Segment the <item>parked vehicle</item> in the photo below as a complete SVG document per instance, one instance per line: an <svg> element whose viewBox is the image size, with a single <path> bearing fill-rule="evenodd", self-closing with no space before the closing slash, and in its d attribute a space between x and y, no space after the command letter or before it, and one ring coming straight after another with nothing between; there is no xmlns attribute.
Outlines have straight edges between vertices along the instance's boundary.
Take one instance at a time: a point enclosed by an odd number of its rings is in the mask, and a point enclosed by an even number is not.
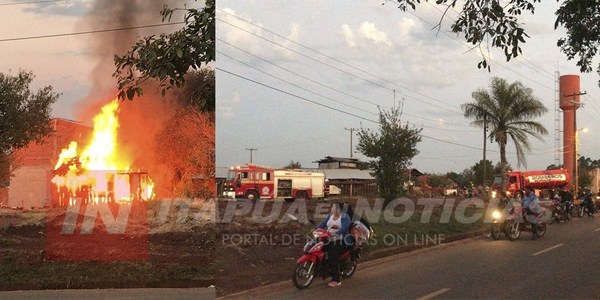
<svg viewBox="0 0 600 300"><path fill-rule="evenodd" d="M296 262L296 266L293 275L293 284L299 289L305 289L310 285L316 276L326 278L330 276L330 271L326 248L332 234L324 229L319 228L312 231L312 238L305 245L303 249L304 253ZM356 270L357 266L357 258L353 257L349 247L342 254L339 258L340 262L341 278L348 278L352 277Z"/></svg>
<svg viewBox="0 0 600 300"><path fill-rule="evenodd" d="M556 198L552 200L551 206L551 210L552 214L549 220L548 219L548 224L552 224L555 222L559 223L562 221L567 221L566 205L569 205L567 201L567 203L561 203L560 200Z"/></svg>
<svg viewBox="0 0 600 300"><path fill-rule="evenodd" d="M508 182L505 183L505 188L511 194L509 195L521 200L524 194L524 190L526 186L531 186L541 198L550 198L552 189L565 186L570 182L570 176L567 170L563 169L556 170L537 170L517 171L507 172ZM497 191L502 190L502 175L497 175L492 186Z"/></svg>
<svg viewBox="0 0 600 300"><path fill-rule="evenodd" d="M299 199L304 200L318 198L325 198L328 194L328 185L323 173L294 170L281 170L253 164L248 164L245 166L231 167L224 185L224 195L233 198L246 198L250 200L255 200L260 198L267 199L274 199L278 198L288 200Z"/></svg>
<svg viewBox="0 0 600 300"><path fill-rule="evenodd" d="M594 215L596 209L591 192L587 190L580 194L580 204L577 210L577 215L582 218L586 213L589 217Z"/></svg>

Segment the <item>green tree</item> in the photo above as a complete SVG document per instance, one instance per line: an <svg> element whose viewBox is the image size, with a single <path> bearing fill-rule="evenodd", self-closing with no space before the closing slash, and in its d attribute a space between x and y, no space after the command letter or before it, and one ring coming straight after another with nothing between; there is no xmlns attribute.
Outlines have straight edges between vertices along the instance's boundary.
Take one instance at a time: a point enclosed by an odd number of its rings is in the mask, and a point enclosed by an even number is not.
<svg viewBox="0 0 600 300"><path fill-rule="evenodd" d="M547 166L546 170L555 170L563 168L563 165L560 165L552 164L548 166Z"/></svg>
<svg viewBox="0 0 600 300"><path fill-rule="evenodd" d="M582 188L589 187L590 187L593 181L593 178L591 174L589 169L580 169L578 176L578 186Z"/></svg>
<svg viewBox="0 0 600 300"><path fill-rule="evenodd" d="M215 111L215 73L213 69L207 68L200 68L202 69L191 71L185 77L185 81L188 83L182 88L177 90L176 95L177 100L182 106L195 108L202 111Z"/></svg>
<svg viewBox="0 0 600 300"><path fill-rule="evenodd" d="M562 25L566 29L567 33L566 38L560 38L557 44L566 55L569 60L571 60L578 56L576 65L580 67L580 71L588 73L592 71L592 62L598 51L600 44L600 6L598 1L564 0L561 6L556 13L555 29ZM598 74L600 74L600 63L597 69Z"/></svg>
<svg viewBox="0 0 600 300"><path fill-rule="evenodd" d="M215 0L206 0L204 8L200 10L196 9L185 9L184 28L169 34L162 34L158 36L149 36L138 40L131 50L123 56L115 55L116 72L112 75L118 79L119 98L132 100L135 95L140 96L143 92L141 84L150 78L160 80L159 88L164 97L166 91L174 87L182 87L186 81L186 73L191 69L198 69L215 60ZM164 21L170 21L175 11L183 9L166 7L160 12Z"/></svg>
<svg viewBox="0 0 600 300"><path fill-rule="evenodd" d="M443 174L431 174L426 176L428 176L428 182L431 187L444 187L447 185L448 179L447 175Z"/></svg>
<svg viewBox="0 0 600 300"><path fill-rule="evenodd" d="M542 136L547 134L546 127L534 120L548 111L541 101L534 96L532 90L524 86L519 82L509 83L503 79L496 77L492 79L490 92L480 89L472 93L474 102L461 104L465 118L474 119L471 125L483 128L486 121L489 131L489 138L498 143L500 150L500 160L503 177L507 169L508 163L506 156L506 147L509 140L514 143L517 155L517 163L526 167L525 151L530 151L529 136L535 137L541 140Z"/></svg>
<svg viewBox="0 0 600 300"><path fill-rule="evenodd" d="M467 168L463 170L461 174L460 174L463 179L462 185L467 186L474 182L475 180L475 174L472 168Z"/></svg>
<svg viewBox="0 0 600 300"><path fill-rule="evenodd" d="M491 70L489 62L490 57L489 48L497 48L503 51L507 61L522 54L521 44L524 44L529 36L526 32L523 22L519 20L524 12L534 14L536 5L542 0L509 0L503 1L491 0L435 0L436 4L444 7L444 11L436 27L441 30L441 25L449 10L453 10L462 3L456 19L451 25L451 31L458 34L462 34L464 39L480 51L482 58L477 67ZM582 72L591 72L593 60L597 53L600 46L600 6L597 1L587 0L563 0L560 7L556 12L555 29L562 26L566 29L566 37L558 39L557 44L566 55L569 60L579 57L577 64ZM414 10L423 0L395 0L402 11L406 11L409 7ZM600 75L600 63L597 69Z"/></svg>
<svg viewBox="0 0 600 300"><path fill-rule="evenodd" d="M50 123L51 113L51 104L55 102L60 95L54 92L51 86L42 87L35 92L30 89L30 85L35 77L31 71L20 71L17 75L13 76L0 73L0 153L6 154L23 147L33 141L38 142L42 142L43 138L52 132L52 128Z"/></svg>
<svg viewBox="0 0 600 300"><path fill-rule="evenodd" d="M472 167L471 168L473 172L473 183L476 185L483 185L483 178L484 180L483 171L484 162L485 161L481 160L478 162ZM486 159L485 163L486 171L485 182L488 186L493 182L495 174L494 173L494 167L491 161Z"/></svg>
<svg viewBox="0 0 600 300"><path fill-rule="evenodd" d="M294 162L292 159L291 162L287 165L282 168L285 169L298 169L302 168L301 164L298 160L298 162Z"/></svg>
<svg viewBox="0 0 600 300"><path fill-rule="evenodd" d="M467 181L467 180L463 175L462 173L450 172L448 172L447 175L448 178L453 180L454 181L460 186L464 185Z"/></svg>
<svg viewBox="0 0 600 300"><path fill-rule="evenodd" d="M588 187L592 184L593 180L593 176L591 175L591 171L596 168L600 167L600 160L594 160L588 157L582 156L578 159L579 170L578 175L578 183L580 187Z"/></svg>
<svg viewBox="0 0 600 300"><path fill-rule="evenodd" d="M394 107L389 110L380 110L379 117L379 128L378 132L368 129L361 128L358 133L359 137L357 148L361 153L368 157L374 159L368 162L373 176L377 179L380 195L388 202L399 196L403 179L407 176L406 171L411 160L419 152L416 148L417 144L421 141L421 137L420 133L422 129L410 128L408 124L402 125L400 112L399 108Z"/></svg>
<svg viewBox="0 0 600 300"><path fill-rule="evenodd" d="M580 169L581 168L588 169L600 168L600 160L594 160L588 157L582 156L578 159Z"/></svg>
<svg viewBox="0 0 600 300"><path fill-rule="evenodd" d="M50 123L51 105L58 99L59 95L53 91L51 86L44 87L34 92L30 88L31 83L35 77L32 72L21 70L17 75L13 76L0 73L0 187L4 187L8 185L11 176L18 167L18 161L15 157L14 151L27 145L31 142L36 142L41 143L45 137L53 131Z"/></svg>

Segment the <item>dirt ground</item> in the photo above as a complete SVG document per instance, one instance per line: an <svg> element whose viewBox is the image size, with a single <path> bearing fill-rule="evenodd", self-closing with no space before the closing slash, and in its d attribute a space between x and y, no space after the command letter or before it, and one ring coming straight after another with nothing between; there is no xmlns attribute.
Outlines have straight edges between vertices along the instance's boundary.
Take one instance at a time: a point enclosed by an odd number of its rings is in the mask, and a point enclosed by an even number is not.
<svg viewBox="0 0 600 300"><path fill-rule="evenodd" d="M215 228L212 222L199 222L189 218L183 222L172 222L177 218L170 213L167 223L173 223L170 230L158 230L152 216L157 215L150 206L148 211L150 231L142 236L132 236L131 240L142 239L147 248L143 251L148 254L146 259L135 261L103 259L95 260L69 260L70 252L65 254L68 259L53 259L48 257L47 233L49 229L46 225L63 212L51 209L22 212L7 210L0 210L0 279L0 290L40 289L103 288L177 287L207 287L214 284L214 264ZM104 240L94 240L96 235L90 235L88 242L106 244ZM116 251L133 251L120 248Z"/></svg>

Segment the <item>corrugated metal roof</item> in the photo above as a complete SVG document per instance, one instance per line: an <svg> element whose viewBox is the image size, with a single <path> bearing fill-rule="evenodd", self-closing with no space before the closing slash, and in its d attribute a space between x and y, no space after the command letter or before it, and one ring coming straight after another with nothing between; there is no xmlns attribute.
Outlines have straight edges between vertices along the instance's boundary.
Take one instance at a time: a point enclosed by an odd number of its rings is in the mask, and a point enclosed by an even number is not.
<svg viewBox="0 0 600 300"><path fill-rule="evenodd" d="M360 161L358 159L354 158L334 157L330 156L326 156L325 158L317 161L315 161L319 163L338 162L345 162L360 163Z"/></svg>

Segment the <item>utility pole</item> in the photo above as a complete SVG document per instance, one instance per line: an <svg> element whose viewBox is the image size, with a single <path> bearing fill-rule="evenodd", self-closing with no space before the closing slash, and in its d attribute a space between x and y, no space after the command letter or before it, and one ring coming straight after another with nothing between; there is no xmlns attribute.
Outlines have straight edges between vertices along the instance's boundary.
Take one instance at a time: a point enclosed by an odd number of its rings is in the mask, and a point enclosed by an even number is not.
<svg viewBox="0 0 600 300"><path fill-rule="evenodd" d="M350 158L354 157L353 156L353 132L359 129L351 128L346 128L344 129L350 131Z"/></svg>
<svg viewBox="0 0 600 300"><path fill-rule="evenodd" d="M483 145L483 192L487 201L488 196L486 180L487 176L486 159L486 148L487 122L487 114L484 115L484 116Z"/></svg>
<svg viewBox="0 0 600 300"><path fill-rule="evenodd" d="M568 95L564 95L564 97L573 97L572 103L573 105L573 121L574 135L573 139L574 145L573 149L574 155L573 177L574 183L574 189L573 193L575 197L579 191L578 174L579 165L578 167L578 134L576 113L578 106L577 97L583 95L588 94L585 92L579 92Z"/></svg>
<svg viewBox="0 0 600 300"><path fill-rule="evenodd" d="M257 151L259 149L255 148L246 148L244 149L250 151L250 163L253 163L253 151Z"/></svg>

